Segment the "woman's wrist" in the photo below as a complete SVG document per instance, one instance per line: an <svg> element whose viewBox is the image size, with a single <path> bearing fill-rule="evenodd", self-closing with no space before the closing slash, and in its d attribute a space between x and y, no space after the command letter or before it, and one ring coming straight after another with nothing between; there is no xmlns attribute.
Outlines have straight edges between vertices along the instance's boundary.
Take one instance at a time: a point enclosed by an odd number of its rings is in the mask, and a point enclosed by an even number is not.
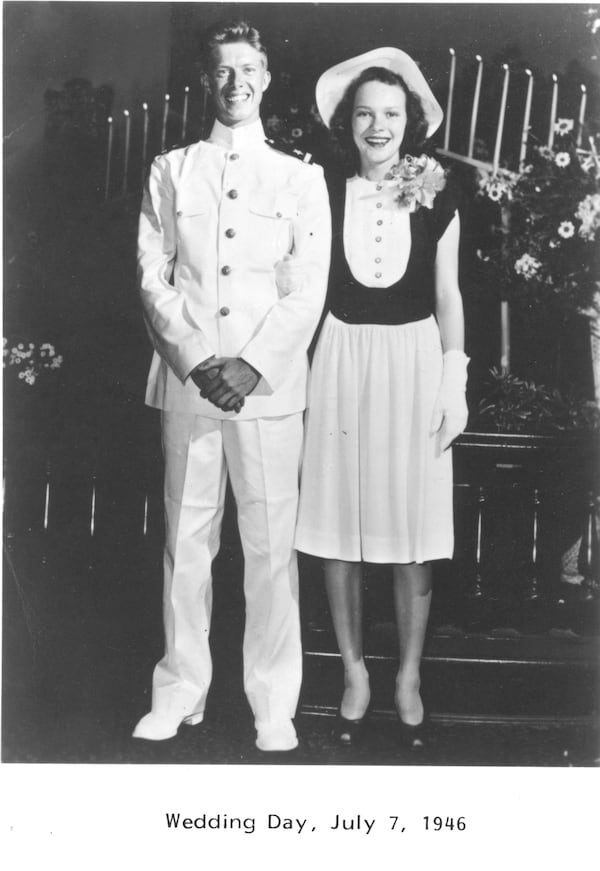
<svg viewBox="0 0 600 871"><path fill-rule="evenodd" d="M456 349L447 350L443 355L443 373L442 380L444 386L450 389L465 391L467 380L467 369L470 359L462 350Z"/></svg>

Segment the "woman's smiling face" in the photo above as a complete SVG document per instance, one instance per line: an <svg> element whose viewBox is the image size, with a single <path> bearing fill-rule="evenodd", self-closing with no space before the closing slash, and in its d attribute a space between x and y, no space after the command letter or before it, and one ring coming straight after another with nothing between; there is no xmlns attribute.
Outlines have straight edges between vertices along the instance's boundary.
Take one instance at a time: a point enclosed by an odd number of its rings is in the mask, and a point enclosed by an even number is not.
<svg viewBox="0 0 600 871"><path fill-rule="evenodd" d="M393 85L377 81L370 81L361 85L356 92L352 114L352 135L360 157L361 175L382 177L399 159L399 150L404 137L407 121L405 92L400 85Z"/></svg>

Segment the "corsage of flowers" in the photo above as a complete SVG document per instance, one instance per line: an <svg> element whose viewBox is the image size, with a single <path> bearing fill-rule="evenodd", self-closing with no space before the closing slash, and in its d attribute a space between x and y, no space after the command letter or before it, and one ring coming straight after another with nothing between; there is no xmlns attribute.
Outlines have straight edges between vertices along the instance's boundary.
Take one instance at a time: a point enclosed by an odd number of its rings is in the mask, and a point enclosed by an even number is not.
<svg viewBox="0 0 600 871"><path fill-rule="evenodd" d="M432 208L436 194L446 186L446 175L444 169L435 159L425 155L418 156L406 155L387 173L386 178L397 182L397 192L395 199L399 206L408 207L410 212L414 212L418 207Z"/></svg>

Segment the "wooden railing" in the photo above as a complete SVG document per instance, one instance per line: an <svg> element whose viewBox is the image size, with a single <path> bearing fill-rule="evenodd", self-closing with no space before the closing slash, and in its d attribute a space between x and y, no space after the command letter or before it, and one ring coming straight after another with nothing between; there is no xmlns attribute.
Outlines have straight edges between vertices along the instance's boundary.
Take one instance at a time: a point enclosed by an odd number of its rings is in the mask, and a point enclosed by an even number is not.
<svg viewBox="0 0 600 871"><path fill-rule="evenodd" d="M488 149L492 155L491 159L475 159L474 151L479 119L481 91L485 67L481 55L475 55L476 69L470 113L469 136L463 149L450 149L455 98L456 66L457 58L454 50L450 49L450 67L445 119L443 146L437 150L442 155L493 173L497 172L505 156L518 155L516 163L511 168L515 171L522 169L525 163L530 140L534 89L534 79L531 69L526 69L519 73L521 93L512 97L517 103L517 96L523 100L522 118L518 143L507 143L504 136L508 105L508 95L511 72L508 64L502 64L502 87L497 109L495 130L484 131L488 137L492 134ZM583 82L580 86L580 100L576 111L571 101L563 107L566 116L577 116L577 146L585 149L587 145L594 150L594 141L589 137L584 141L587 101L587 87ZM553 73L550 104L547 108L547 123L545 140L548 146L552 147L555 135L555 124L559 114L559 76ZM544 141L541 129L538 134L538 141ZM488 68L488 72L497 72Z"/></svg>
<svg viewBox="0 0 600 871"><path fill-rule="evenodd" d="M584 579L580 592L597 597L598 545L596 536L597 484L594 480L595 446L590 439L562 442L549 437L499 436L464 433L455 448L455 509L456 543L451 610L460 613L468 606L493 602L500 626L508 613L518 615L522 603L556 600L565 566L562 559L579 538L583 541L575 560ZM6 541L43 565L49 554L58 550L80 552L84 561L99 548L106 553L146 550L156 555L155 572L160 575L160 544L162 540L162 466L158 452L131 458L97 450L92 454L82 454L74 466L67 451L61 459L46 463L41 457L6 463L4 487L4 517Z"/></svg>
<svg viewBox="0 0 600 871"><path fill-rule="evenodd" d="M450 59L444 125L442 131L443 143L437 148L439 155L495 173L502 164L512 163L515 171L522 167L526 159L532 127L532 113L537 97L534 77L530 69L512 72L508 64L503 64L500 70L485 63L480 55L475 56L474 80L470 82L472 58L458 58L454 49L449 49ZM197 95L186 85L180 94L166 94L161 106L151 106L145 101L138 107L124 110L122 117L108 117L104 185L104 200L139 190L151 157L168 147L186 144L189 138L191 110L200 115L195 129L205 131L207 115L207 94L203 87ZM572 99L561 99L559 75L553 74L550 103L545 109L540 98L537 139L552 145L555 121L562 114L577 120L577 145L583 149L594 148L594 143L585 134L587 102L587 85L581 82L578 106L573 105ZM494 126L481 131L481 96L488 78L497 77L501 71L501 86ZM458 107L462 118L469 117L469 133L466 141L455 141L455 134L461 134L455 123ZM505 132L507 120L514 129L518 112L521 120L517 142L508 141ZM475 154L475 146L479 136L484 136L489 157L480 157ZM457 75L461 71L461 101L458 105ZM516 89L509 102L508 96L511 83Z"/></svg>

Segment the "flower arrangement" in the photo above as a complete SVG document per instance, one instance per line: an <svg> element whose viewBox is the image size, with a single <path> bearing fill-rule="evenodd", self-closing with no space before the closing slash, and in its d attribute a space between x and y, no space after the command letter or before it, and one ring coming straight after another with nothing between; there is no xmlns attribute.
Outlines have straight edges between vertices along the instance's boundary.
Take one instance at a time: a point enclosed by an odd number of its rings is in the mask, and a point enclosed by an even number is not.
<svg viewBox="0 0 600 871"><path fill-rule="evenodd" d="M7 338L3 338L3 368L8 368L15 372L18 380L29 386L33 386L42 374L59 369L63 362L63 356L56 353L55 347L49 342L42 343L38 346L31 342L21 342L10 348Z"/></svg>
<svg viewBox="0 0 600 871"><path fill-rule="evenodd" d="M600 428L600 410L592 400L588 400L575 392L564 393L494 368L491 371L491 383L488 390L477 406L475 429L491 430L502 433L553 434L564 432L598 432Z"/></svg>
<svg viewBox="0 0 600 871"><path fill-rule="evenodd" d="M397 194L395 199L399 206L408 208L410 212L414 212L418 207L432 208L436 194L446 186L446 175L444 169L434 158L424 155L417 157L406 155L386 174L386 178L397 181Z"/></svg>
<svg viewBox="0 0 600 871"><path fill-rule="evenodd" d="M534 146L531 162L516 174L502 168L495 173L478 172L479 195L498 205L498 215L488 248L478 252L483 268L488 271L503 297L533 310L541 304L555 303L564 310L595 315L599 309L600 276L597 269L596 241L600 230L600 163L594 141L590 140L591 151L585 152L576 147L573 120L560 117L555 123L553 144Z"/></svg>

